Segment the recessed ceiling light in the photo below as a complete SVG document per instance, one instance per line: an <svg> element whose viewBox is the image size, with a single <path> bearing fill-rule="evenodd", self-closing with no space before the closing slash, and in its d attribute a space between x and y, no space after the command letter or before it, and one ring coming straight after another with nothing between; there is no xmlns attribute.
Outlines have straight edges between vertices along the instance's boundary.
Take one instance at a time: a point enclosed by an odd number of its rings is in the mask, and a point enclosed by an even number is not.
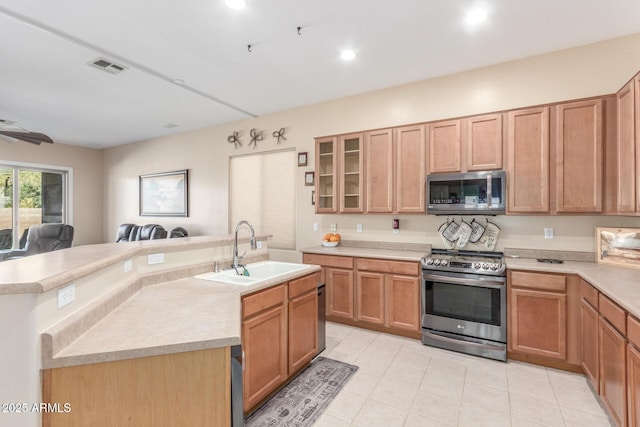
<svg viewBox="0 0 640 427"><path fill-rule="evenodd" d="M478 24L484 21L487 17L487 13L485 10L481 9L475 9L468 13L466 19L467 24L473 25Z"/></svg>
<svg viewBox="0 0 640 427"><path fill-rule="evenodd" d="M245 0L225 0L225 4L230 8L236 10L240 10L245 8L246 4Z"/></svg>
<svg viewBox="0 0 640 427"><path fill-rule="evenodd" d="M342 52L340 56L341 59L346 61L350 61L354 59L355 59L356 55L354 51L349 49L342 51Z"/></svg>

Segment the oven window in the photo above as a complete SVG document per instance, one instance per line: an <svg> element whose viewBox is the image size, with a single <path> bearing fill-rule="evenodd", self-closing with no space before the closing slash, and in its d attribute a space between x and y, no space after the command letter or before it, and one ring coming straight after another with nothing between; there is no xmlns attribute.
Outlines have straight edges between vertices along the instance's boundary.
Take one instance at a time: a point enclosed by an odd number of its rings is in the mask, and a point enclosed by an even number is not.
<svg viewBox="0 0 640 427"><path fill-rule="evenodd" d="M493 325L500 326L500 290L498 289L437 282L426 282L426 313L433 315L462 320Z"/></svg>

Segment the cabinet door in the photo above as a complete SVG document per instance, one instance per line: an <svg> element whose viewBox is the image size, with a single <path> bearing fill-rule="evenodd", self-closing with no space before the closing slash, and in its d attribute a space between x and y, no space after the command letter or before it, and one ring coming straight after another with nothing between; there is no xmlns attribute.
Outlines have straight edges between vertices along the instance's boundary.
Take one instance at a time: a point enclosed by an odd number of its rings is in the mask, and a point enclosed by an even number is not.
<svg viewBox="0 0 640 427"><path fill-rule="evenodd" d="M634 105L635 113L635 121L634 125L635 131L635 156L636 154L635 162L635 188L636 192L635 197L635 207L636 213L640 213L640 74L637 74L634 80L634 89L635 101Z"/></svg>
<svg viewBox="0 0 640 427"><path fill-rule="evenodd" d="M636 153L635 108L635 93L637 89L633 80L617 93L617 105L618 117L617 130L618 130L616 151L617 167L617 211L620 213L633 213L636 209L636 161L635 157Z"/></svg>
<svg viewBox="0 0 640 427"><path fill-rule="evenodd" d="M600 366L600 393L602 401L607 409L609 414L618 426L626 426L627 406L626 361L626 342L624 337L604 319L600 318L599 338Z"/></svg>
<svg viewBox="0 0 640 427"><path fill-rule="evenodd" d="M389 327L408 330L418 332L420 331L420 277L396 275L387 275L386 278L386 320L385 325Z"/></svg>
<svg viewBox="0 0 640 427"><path fill-rule="evenodd" d="M341 135L338 140L340 156L340 162L339 167L340 173L340 177L339 181L340 185L340 212L347 212L362 213L364 210L363 191L364 185L363 163L364 159L363 152L363 134Z"/></svg>
<svg viewBox="0 0 640 427"><path fill-rule="evenodd" d="M461 161L460 157L461 147L461 120L453 120L429 124L429 138L428 142L429 148L429 173L452 172L461 172Z"/></svg>
<svg viewBox="0 0 640 427"><path fill-rule="evenodd" d="M558 212L602 212L603 164L603 103L601 99L559 105L556 109L556 178L555 187L556 207Z"/></svg>
<svg viewBox="0 0 640 427"><path fill-rule="evenodd" d="M327 307L327 315L332 316L344 317L350 319L354 319L354 290L353 271L340 269L326 268Z"/></svg>
<svg viewBox="0 0 640 427"><path fill-rule="evenodd" d="M508 112L508 163L507 167L508 207L508 213L549 213L549 107L522 110Z"/></svg>
<svg viewBox="0 0 640 427"><path fill-rule="evenodd" d="M502 114L493 114L489 115L467 118L467 132L466 136L467 154L467 171L482 171L487 170L502 169L503 147L503 137Z"/></svg>
<svg viewBox="0 0 640 427"><path fill-rule="evenodd" d="M549 292L518 289L511 289L510 296L511 314L510 312L509 348L514 351L527 354L542 356L555 359L566 360L566 295Z"/></svg>
<svg viewBox="0 0 640 427"><path fill-rule="evenodd" d="M391 129L376 131L367 133L365 139L366 143L365 147L366 157L366 194L367 212L378 213L392 213L393 209L393 189L394 179L393 156L393 133Z"/></svg>
<svg viewBox="0 0 640 427"><path fill-rule="evenodd" d="M424 213L426 208L425 201L426 159L426 147L424 126L421 125L417 126L410 126L397 129L396 140L396 213Z"/></svg>
<svg viewBox="0 0 640 427"><path fill-rule="evenodd" d="M581 315L582 335L581 339L582 347L582 366L586 376L597 393L599 391L599 363L598 340L599 331L598 322L599 317L597 310L590 305L585 299L582 299L581 306Z"/></svg>
<svg viewBox="0 0 640 427"><path fill-rule="evenodd" d="M308 364L317 353L318 311L318 297L316 289L289 301L289 317L288 321L289 331L288 339L289 351L289 373L293 374L301 368Z"/></svg>
<svg viewBox="0 0 640 427"><path fill-rule="evenodd" d="M337 191L337 142L336 138L316 139L316 169L317 173L316 182L316 213L333 213L337 212L337 204L338 200Z"/></svg>
<svg viewBox="0 0 640 427"><path fill-rule="evenodd" d="M640 353L633 345L629 344L627 354L627 368L628 390L628 424L632 427L640 427Z"/></svg>
<svg viewBox="0 0 640 427"><path fill-rule="evenodd" d="M357 311L356 320L369 322L382 325L385 321L384 315L385 311L385 302L384 285L385 275L381 273L369 272L363 272L357 271L356 291Z"/></svg>
<svg viewBox="0 0 640 427"><path fill-rule="evenodd" d="M242 344L245 356L243 382L244 411L248 411L287 379L287 318L286 305L282 304L243 321L242 328Z"/></svg>

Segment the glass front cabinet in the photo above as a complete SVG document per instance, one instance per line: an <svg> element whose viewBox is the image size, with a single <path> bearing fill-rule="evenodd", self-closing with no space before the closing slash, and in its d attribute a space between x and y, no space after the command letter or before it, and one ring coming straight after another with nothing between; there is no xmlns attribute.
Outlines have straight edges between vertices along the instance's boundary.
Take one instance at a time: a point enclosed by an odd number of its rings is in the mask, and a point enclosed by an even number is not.
<svg viewBox="0 0 640 427"><path fill-rule="evenodd" d="M341 135L338 140L340 156L340 203L339 208L340 212L351 212L362 213L364 205L363 200L363 161L364 157L363 152L363 134Z"/></svg>
<svg viewBox="0 0 640 427"><path fill-rule="evenodd" d="M337 138L326 138L316 139L316 171L317 175L316 182L316 213L333 213L337 212L337 180L336 178L338 157L336 152L337 148Z"/></svg>

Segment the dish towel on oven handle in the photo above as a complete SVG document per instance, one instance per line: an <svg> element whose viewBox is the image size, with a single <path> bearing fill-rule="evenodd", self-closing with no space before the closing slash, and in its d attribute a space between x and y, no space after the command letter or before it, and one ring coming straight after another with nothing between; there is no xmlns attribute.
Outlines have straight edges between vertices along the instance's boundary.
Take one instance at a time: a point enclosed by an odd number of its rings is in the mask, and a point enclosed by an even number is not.
<svg viewBox="0 0 640 427"><path fill-rule="evenodd" d="M484 233L480 241L480 242L484 244L486 249L490 250L494 250L497 243L498 236L500 232L500 228L495 224L487 221L487 225Z"/></svg>

